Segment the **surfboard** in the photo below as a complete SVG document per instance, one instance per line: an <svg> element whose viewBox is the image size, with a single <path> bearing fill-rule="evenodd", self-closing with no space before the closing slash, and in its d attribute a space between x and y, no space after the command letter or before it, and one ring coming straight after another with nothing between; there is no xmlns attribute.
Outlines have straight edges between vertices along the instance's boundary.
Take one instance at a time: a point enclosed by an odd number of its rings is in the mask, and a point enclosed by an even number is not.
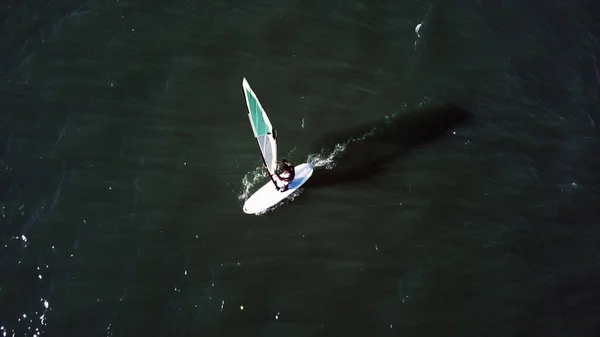
<svg viewBox="0 0 600 337"><path fill-rule="evenodd" d="M255 214L263 212L283 201L300 188L311 176L313 172L313 167L308 163L303 163L295 166L295 176L293 181L288 185L288 189L283 192L279 191L276 181L270 175L276 173L278 164L276 132L256 95L245 78L243 78L242 85L244 95L248 112L248 116L254 136L258 144L260 154L262 158L268 176L271 181L267 183L246 200L243 207L243 211L248 214Z"/></svg>
<svg viewBox="0 0 600 337"><path fill-rule="evenodd" d="M310 178L313 172L313 169L311 165L307 163L303 163L295 167L295 177L288 187L288 190L281 192L277 190L273 183L269 182L264 185L249 198L246 201L243 207L243 211L248 214L255 214L263 212L278 204L295 192Z"/></svg>

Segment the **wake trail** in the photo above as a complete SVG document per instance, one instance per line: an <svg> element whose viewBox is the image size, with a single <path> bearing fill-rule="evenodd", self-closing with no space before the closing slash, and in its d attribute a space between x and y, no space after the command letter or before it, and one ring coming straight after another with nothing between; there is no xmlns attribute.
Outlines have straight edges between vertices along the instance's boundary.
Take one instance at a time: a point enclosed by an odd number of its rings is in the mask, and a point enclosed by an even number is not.
<svg viewBox="0 0 600 337"><path fill-rule="evenodd" d="M374 136L379 132L384 131L387 126L394 122L394 120L404 113L411 110L411 108L422 108L430 103L430 98L424 96L419 103L412 107L405 103L400 104L399 108L391 114L387 115L378 123L366 132L354 137L350 137L346 140L335 144L333 148L323 149L318 152L309 154L305 160L315 169L322 169L329 170L334 169L337 163L336 159L346 151L347 147L353 143L359 143L368 139ZM239 201L243 201L249 198L255 189L257 184L264 184L268 182L268 178L262 165L260 165L248 172L242 177L241 184L241 188L237 196ZM295 148L287 154L288 159ZM305 127L304 122L302 122L303 129Z"/></svg>

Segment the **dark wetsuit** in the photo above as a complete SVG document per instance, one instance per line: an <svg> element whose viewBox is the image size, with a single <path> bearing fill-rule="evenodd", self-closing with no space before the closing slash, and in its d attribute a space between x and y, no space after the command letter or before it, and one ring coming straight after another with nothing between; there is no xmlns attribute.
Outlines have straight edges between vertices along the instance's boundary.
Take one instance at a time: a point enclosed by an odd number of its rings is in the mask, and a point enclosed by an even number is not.
<svg viewBox="0 0 600 337"><path fill-rule="evenodd" d="M290 182L294 179L295 175L295 170L293 166L289 165L288 165L284 163L281 167L280 171L277 175L278 178L282 181L286 183L286 184L281 190L282 192L287 190Z"/></svg>
<svg viewBox="0 0 600 337"><path fill-rule="evenodd" d="M284 181L289 183L290 182L294 179L295 175L295 170L293 166L285 164L282 164L282 166L278 175L279 178Z"/></svg>

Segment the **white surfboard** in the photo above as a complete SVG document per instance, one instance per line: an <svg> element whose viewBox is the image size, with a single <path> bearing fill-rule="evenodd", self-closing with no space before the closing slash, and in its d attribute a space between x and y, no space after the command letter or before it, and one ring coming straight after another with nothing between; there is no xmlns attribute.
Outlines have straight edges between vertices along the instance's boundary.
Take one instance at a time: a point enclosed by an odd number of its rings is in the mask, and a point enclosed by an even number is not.
<svg viewBox="0 0 600 337"><path fill-rule="evenodd" d="M276 188L272 182L268 182L258 190L248 199L246 201L243 207L243 211L248 214L253 214L260 213L278 204L295 192L310 178L313 172L313 169L311 165L306 162L295 167L295 178L288 186L288 190L281 192Z"/></svg>
<svg viewBox="0 0 600 337"><path fill-rule="evenodd" d="M265 111L262 107L256 95L251 88L245 78L243 78L242 86L246 103L248 110L248 115L254 135L258 143L262 159L271 180L257 191L248 199L244 202L243 211L248 214L254 214L263 212L279 203L296 191L310 178L313 172L311 164L305 163L295 166L295 176L293 181L288 185L288 189L281 193L277 188L277 184L270 175L277 171L277 145L275 131Z"/></svg>

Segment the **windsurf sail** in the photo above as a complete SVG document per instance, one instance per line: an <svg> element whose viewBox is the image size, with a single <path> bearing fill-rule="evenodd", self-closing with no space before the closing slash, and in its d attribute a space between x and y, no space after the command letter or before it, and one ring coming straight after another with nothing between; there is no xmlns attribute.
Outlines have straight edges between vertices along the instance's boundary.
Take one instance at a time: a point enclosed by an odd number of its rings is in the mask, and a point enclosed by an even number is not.
<svg viewBox="0 0 600 337"><path fill-rule="evenodd" d="M258 143L263 161L269 174L275 174L277 167L277 145L274 133L274 130L266 113L262 107L256 95L251 88L244 77L242 85L248 110L248 114L254 135ZM271 181L275 182L271 177Z"/></svg>

